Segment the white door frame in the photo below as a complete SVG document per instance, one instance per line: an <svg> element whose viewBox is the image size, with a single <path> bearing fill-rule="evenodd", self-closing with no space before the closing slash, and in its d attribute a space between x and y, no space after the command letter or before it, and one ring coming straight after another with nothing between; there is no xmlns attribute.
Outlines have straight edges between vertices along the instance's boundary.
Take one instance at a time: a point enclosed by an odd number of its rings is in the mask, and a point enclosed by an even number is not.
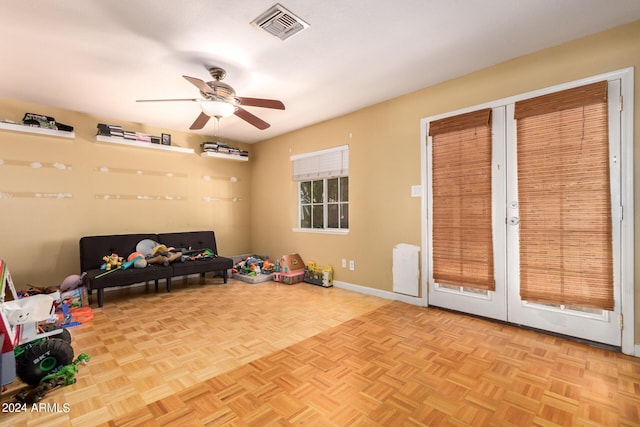
<svg viewBox="0 0 640 427"><path fill-rule="evenodd" d="M431 275L427 241L428 221L428 179L429 175L427 159L428 124L432 121L485 108L493 108L514 103L517 101L603 80L620 79L622 83L622 95L621 130L622 134L620 163L621 173L620 215L622 219L621 226L621 312L624 319L621 350L623 353L640 357L640 345L635 348L634 268L634 159L633 155L634 123L634 67L624 69L538 90L491 102L466 108L456 111L425 118L420 121L421 133L420 139L422 200L421 205L422 278L421 282L422 300L423 305L428 306L429 302L428 289L428 280Z"/></svg>

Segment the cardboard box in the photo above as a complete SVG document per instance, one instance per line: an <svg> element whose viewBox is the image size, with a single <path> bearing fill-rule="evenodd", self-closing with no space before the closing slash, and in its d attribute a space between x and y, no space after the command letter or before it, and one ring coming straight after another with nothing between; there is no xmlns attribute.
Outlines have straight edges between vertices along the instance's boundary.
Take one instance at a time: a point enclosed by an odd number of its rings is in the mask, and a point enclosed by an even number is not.
<svg viewBox="0 0 640 427"><path fill-rule="evenodd" d="M297 254L292 254L283 256L280 267L280 271L284 273L288 273L299 270L304 270L305 265L301 257Z"/></svg>
<svg viewBox="0 0 640 427"><path fill-rule="evenodd" d="M61 303L68 304L69 308L89 306L87 287L81 286L75 289L63 292L61 292L60 297Z"/></svg>

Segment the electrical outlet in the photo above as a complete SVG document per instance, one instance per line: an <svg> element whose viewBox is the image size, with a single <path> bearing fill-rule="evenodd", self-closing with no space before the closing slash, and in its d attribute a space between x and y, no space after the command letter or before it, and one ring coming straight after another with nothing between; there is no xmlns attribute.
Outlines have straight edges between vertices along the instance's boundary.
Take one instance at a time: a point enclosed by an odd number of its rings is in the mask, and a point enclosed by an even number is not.
<svg viewBox="0 0 640 427"><path fill-rule="evenodd" d="M354 260L350 260L349 263L349 269L353 271L354 269L355 271L355 262Z"/></svg>
<svg viewBox="0 0 640 427"><path fill-rule="evenodd" d="M342 259L342 268L346 268L347 266L347 261L346 259Z"/></svg>

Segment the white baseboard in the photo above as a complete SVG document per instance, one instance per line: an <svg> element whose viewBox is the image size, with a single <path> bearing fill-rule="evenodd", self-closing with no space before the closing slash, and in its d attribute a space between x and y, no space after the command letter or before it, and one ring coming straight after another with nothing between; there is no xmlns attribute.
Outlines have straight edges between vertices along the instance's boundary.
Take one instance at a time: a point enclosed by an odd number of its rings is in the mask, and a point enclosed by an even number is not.
<svg viewBox="0 0 640 427"><path fill-rule="evenodd" d="M361 293L378 297L390 300L399 301L418 306L424 306L422 298L376 289L368 287L334 280L333 283L334 287Z"/></svg>

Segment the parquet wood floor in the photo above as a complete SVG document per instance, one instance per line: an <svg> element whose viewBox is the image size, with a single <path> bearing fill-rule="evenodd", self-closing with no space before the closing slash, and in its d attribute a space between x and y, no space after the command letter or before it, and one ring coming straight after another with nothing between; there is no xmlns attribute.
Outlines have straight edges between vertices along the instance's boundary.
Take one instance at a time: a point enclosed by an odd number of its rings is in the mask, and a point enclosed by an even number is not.
<svg viewBox="0 0 640 427"><path fill-rule="evenodd" d="M44 402L70 405L68 413L0 413L0 425L13 426L267 426L309 425L316 426L640 426L640 359L494 322L432 308L422 308L333 288L328 289L306 284L289 286L271 282L253 285L231 280L226 286L211 278L205 286L192 279L187 283L176 282L172 294L147 292L140 288L108 293L103 309L94 308L94 321L72 330L76 352L85 351L93 357L87 366L81 366L77 384L54 391Z"/></svg>

